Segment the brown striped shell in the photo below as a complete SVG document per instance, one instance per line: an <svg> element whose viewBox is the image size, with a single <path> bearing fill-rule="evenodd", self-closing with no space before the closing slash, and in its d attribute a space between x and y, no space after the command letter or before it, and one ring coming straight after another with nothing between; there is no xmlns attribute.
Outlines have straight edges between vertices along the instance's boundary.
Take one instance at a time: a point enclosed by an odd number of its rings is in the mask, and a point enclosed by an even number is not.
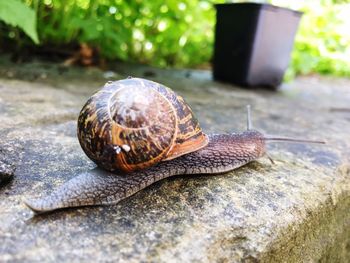
<svg viewBox="0 0 350 263"><path fill-rule="evenodd" d="M110 171L122 171L129 172L149 167L161 161L169 160L204 147L208 144L208 138L202 131L197 120L194 116L192 111L186 102L172 90L158 83L144 79L136 78L129 78L122 80L108 83L90 98L81 110L78 121L78 135L79 141L85 153L99 166Z"/></svg>

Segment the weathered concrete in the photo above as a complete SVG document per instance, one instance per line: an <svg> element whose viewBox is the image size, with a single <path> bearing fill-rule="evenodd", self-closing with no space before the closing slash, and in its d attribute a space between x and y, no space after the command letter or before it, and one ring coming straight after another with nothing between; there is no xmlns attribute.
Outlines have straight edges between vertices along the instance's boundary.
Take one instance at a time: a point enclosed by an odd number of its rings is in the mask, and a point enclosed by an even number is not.
<svg viewBox="0 0 350 263"><path fill-rule="evenodd" d="M18 158L17 154L22 153L21 149L18 148L16 143L12 141L13 142L2 143L2 145L0 145L0 185L9 181L13 177L16 167Z"/></svg>
<svg viewBox="0 0 350 263"><path fill-rule="evenodd" d="M274 144L269 147L270 155L275 161L274 166L265 158L230 173L216 176L182 176L161 181L114 206L70 209L35 217L21 201L25 198L43 195L70 178L94 166L82 152L75 134L77 114L89 95L106 81L99 70L61 69L53 65L30 64L19 68L11 65L0 67L0 139L1 149L16 168L13 180L0 187L0 262L69 261L160 262L257 262L346 262L350 257L350 118L349 112L333 108L348 108L350 100L350 81L318 78L301 78L276 93L262 90L256 91L245 90L210 81L210 72L196 71L166 71L124 66L117 68L117 77L124 75L142 76L147 73L154 79L168 85L183 95L192 106L206 132L240 131L245 129L245 104L252 104L254 126L271 134L327 140L327 146L293 144Z"/></svg>

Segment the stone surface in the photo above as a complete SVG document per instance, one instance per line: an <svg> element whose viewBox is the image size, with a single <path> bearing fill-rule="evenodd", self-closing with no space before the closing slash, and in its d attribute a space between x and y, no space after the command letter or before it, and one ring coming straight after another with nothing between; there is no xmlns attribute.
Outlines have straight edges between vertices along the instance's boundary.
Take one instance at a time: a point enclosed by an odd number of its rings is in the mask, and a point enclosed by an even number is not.
<svg viewBox="0 0 350 263"><path fill-rule="evenodd" d="M0 187L0 262L71 261L146 262L315 262L346 262L350 257L350 116L346 109L350 107L350 81L314 77L300 78L276 92L243 89L211 81L210 71L168 71L128 65L116 66L115 74L106 74L95 69L68 69L49 64L34 63L18 67L9 63L0 67L0 148L15 154L7 154L0 158L16 166L13 180ZM305 144L271 144L268 152L276 164L271 164L266 157L230 173L213 176L180 176L164 180L113 206L69 209L35 217L23 203L23 199L43 195L72 177L95 166L83 153L76 137L76 120L80 109L89 95L106 81L104 75L120 77L129 75L141 77L146 75L171 87L186 98L196 114L205 132L237 132L245 129L245 105L251 104L253 111L253 125L268 134L326 140L328 144L324 146Z"/></svg>
<svg viewBox="0 0 350 263"><path fill-rule="evenodd" d="M5 183L9 181L13 176L15 172L17 164L18 156L22 151L23 150L18 147L20 143L16 143L15 141L11 141L6 143L4 141L0 146L0 185Z"/></svg>

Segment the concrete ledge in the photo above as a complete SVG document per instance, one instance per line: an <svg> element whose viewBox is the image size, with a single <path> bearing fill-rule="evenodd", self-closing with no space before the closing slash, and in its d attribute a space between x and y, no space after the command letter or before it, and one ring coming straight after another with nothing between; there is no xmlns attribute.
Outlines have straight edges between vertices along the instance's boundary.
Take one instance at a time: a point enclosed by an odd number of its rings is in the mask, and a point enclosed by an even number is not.
<svg viewBox="0 0 350 263"><path fill-rule="evenodd" d="M266 254L262 255L261 260L263 262L347 262L350 257L350 222L349 218L350 204L349 193L339 196L336 205L331 197L316 211L310 211L302 223L290 226L286 228L267 250Z"/></svg>
<svg viewBox="0 0 350 263"><path fill-rule="evenodd" d="M161 262L346 262L350 256L350 119L348 111L335 109L349 107L350 95L348 80L311 77L299 79L275 93L263 90L247 90L211 81L210 72L202 71L174 71L158 70L140 66L118 65L115 76L131 75L140 77L151 72L154 79L171 87L185 97L194 110L206 132L237 132L245 129L245 104L253 105L253 123L256 128L272 134L313 139L324 139L329 143L325 146L298 144L271 144L268 151L276 164L271 164L268 159L263 158L231 173L214 176L180 176L159 182L114 206L70 209L36 217L21 203L24 198L44 195L73 176L92 168L94 164L83 154L76 137L76 119L80 109L89 95L106 81L103 72L90 68L87 73L75 68L66 69L62 74L58 66L38 63L19 67L11 64L0 66L0 145L14 150L16 167L13 180L5 185L0 185L0 262L69 261Z"/></svg>

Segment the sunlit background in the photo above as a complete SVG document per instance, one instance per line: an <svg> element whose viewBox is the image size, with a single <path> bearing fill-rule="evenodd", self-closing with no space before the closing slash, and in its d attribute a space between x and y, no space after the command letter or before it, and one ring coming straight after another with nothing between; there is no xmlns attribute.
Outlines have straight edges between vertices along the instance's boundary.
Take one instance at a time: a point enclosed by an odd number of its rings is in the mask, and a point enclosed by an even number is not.
<svg viewBox="0 0 350 263"><path fill-rule="evenodd" d="M153 65L160 67L179 67L210 68L213 46L215 19L214 3L222 3L226 1L184 0L152 1L136 0L132 1L114 0L10 0L0 2L0 47L4 52L15 54L17 58L26 58L27 53L36 54L45 54L49 57L55 54L69 57L72 51L79 49L79 44L84 43L98 52L100 57L107 60L122 60ZM299 74L311 74L316 73L340 76L350 76L350 1L322 0L294 1L273 0L269 1L259 1L290 8L304 12L297 36L290 67L287 73L287 79ZM18 11L12 12L5 11L14 7Z"/></svg>

